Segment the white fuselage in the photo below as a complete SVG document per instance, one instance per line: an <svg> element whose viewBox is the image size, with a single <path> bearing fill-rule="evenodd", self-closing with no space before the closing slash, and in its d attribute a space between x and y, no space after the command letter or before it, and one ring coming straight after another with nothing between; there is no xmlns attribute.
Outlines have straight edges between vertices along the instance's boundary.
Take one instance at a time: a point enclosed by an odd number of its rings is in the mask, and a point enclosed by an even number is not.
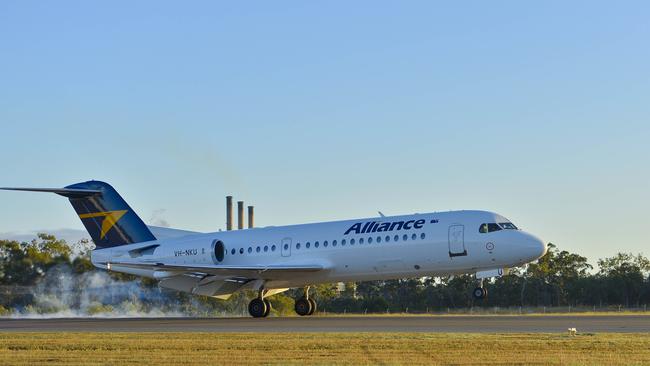
<svg viewBox="0 0 650 366"><path fill-rule="evenodd" d="M259 274L267 289L300 287L317 283L348 282L471 273L521 265L541 257L546 251L546 245L535 236L516 229L480 232L481 224L510 222L500 215L485 211L454 211L375 218L207 233L127 245L93 251L92 258L96 266L106 268L102 263L126 259L150 263L160 263L190 266L195 265L232 266L261 265L321 265L325 270L297 275L288 273L265 278L264 271ZM143 269L113 267L112 270L144 276L158 278L156 271ZM223 244L223 258L214 250L217 240ZM143 251L133 258L133 250L154 245L158 247Z"/></svg>

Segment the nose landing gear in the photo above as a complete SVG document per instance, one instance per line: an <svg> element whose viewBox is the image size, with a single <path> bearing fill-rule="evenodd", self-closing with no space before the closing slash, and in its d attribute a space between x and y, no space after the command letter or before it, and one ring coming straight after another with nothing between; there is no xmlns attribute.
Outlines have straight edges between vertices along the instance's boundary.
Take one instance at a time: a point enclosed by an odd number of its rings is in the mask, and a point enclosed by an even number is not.
<svg viewBox="0 0 650 366"><path fill-rule="evenodd" d="M476 287L473 291L473 297L477 300L481 300L486 298L488 294L486 289L483 285L483 279L481 279L478 287Z"/></svg>
<svg viewBox="0 0 650 366"><path fill-rule="evenodd" d="M473 297L478 300L481 300L487 297L487 290L483 287L478 287L473 290Z"/></svg>

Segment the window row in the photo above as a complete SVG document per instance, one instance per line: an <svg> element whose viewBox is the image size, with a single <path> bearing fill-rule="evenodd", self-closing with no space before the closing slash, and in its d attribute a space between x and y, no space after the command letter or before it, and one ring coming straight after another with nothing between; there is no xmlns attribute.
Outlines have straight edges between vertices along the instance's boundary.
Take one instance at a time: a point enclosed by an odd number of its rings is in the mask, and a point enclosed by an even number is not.
<svg viewBox="0 0 650 366"><path fill-rule="evenodd" d="M355 239L343 239L340 241L334 240L330 242L326 240L322 242L316 241L312 243L307 241L304 245L299 242L294 245L296 250L322 247L325 248L330 247L344 246L348 245L353 246L356 244L361 245L365 243L369 244L385 242L395 242L412 240L418 240L418 235L414 233L410 237L406 234L401 236L397 235L392 236L388 235L384 237L381 236ZM274 245L263 245L265 246L249 247L246 249L242 247L238 249L232 248L230 252L231 255L248 253L275 252L278 248ZM426 237L425 233L420 233L419 238L423 241ZM288 244L284 244L285 246L284 250L289 250Z"/></svg>
<svg viewBox="0 0 650 366"><path fill-rule="evenodd" d="M386 242L396 242L400 241L400 236L395 234L392 238L389 234L384 237L378 235L376 238L370 237L366 238L368 239L360 238L357 240L353 238L349 240L349 244L351 247L357 243L361 245L365 243L372 244L373 242L380 243L383 241ZM312 247L312 243L307 241L304 245L304 249L308 249ZM313 248L319 248L321 244L318 240L313 243ZM346 246L348 243L347 239L342 239L340 243L341 246ZM409 235L405 234L401 238L402 241L406 241L409 240ZM333 240L331 243L331 247L335 247L339 244L337 240ZM322 242L322 246L323 247L328 247L330 244L327 240ZM411 234L411 240L416 240L419 236L416 234ZM302 247L301 243L295 243L295 249L301 249ZM424 232L420 234L420 239L424 240L426 236Z"/></svg>
<svg viewBox="0 0 650 366"><path fill-rule="evenodd" d="M255 250L257 253L264 252L269 252L269 249L271 252L275 252L277 248L275 244L270 246L266 245L262 247L261 246L257 246ZM231 255L235 255L238 251L234 248L232 249L231 250ZM239 248L239 254L244 254L245 250L244 248ZM248 247L247 251L248 253L252 253L253 251L253 247Z"/></svg>

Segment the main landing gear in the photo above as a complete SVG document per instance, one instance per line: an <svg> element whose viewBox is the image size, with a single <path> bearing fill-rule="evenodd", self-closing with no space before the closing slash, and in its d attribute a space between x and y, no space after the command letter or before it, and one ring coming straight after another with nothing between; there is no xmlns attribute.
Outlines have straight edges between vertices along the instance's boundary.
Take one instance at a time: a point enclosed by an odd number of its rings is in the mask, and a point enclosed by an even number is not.
<svg viewBox="0 0 650 366"><path fill-rule="evenodd" d="M313 299L309 297L309 287L306 287L304 291L304 295L300 298L295 301L295 306L294 308L296 313L301 316L313 315L317 308L317 303Z"/></svg>
<svg viewBox="0 0 650 366"><path fill-rule="evenodd" d="M481 300L487 297L487 290L483 285L483 279L481 279L479 285L479 287L476 287L473 291L473 297L477 300Z"/></svg>
<svg viewBox="0 0 650 366"><path fill-rule="evenodd" d="M269 300L264 298L264 289L259 289L258 297L250 301L248 308L250 315L255 318L267 317L272 309L271 304Z"/></svg>

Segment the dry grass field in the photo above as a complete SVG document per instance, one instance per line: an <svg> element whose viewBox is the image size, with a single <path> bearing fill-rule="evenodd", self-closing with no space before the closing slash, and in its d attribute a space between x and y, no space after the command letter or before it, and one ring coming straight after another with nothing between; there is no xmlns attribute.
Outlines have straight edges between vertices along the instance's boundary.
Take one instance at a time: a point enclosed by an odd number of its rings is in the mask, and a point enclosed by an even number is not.
<svg viewBox="0 0 650 366"><path fill-rule="evenodd" d="M576 336L561 334L460 334L396 333L259 333L63 333L0 333L0 365L127 365L132 364L165 365L295 364L322 364L331 365L388 364L468 365L485 364L550 365L634 365L650 364L650 333L636 334L580 334Z"/></svg>

